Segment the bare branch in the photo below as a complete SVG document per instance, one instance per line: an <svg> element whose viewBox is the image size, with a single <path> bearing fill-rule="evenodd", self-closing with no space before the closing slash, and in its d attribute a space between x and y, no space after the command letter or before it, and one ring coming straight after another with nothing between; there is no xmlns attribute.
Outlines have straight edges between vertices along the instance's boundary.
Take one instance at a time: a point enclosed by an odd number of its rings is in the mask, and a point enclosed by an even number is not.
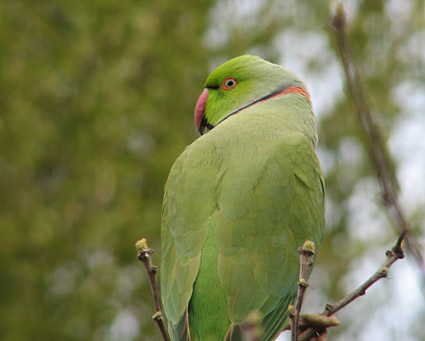
<svg viewBox="0 0 425 341"><path fill-rule="evenodd" d="M298 248L298 251L300 259L300 266L298 286L297 296L295 306L291 308L289 314L291 322L292 341L297 341L298 339L300 316L304 295L306 290L309 286L306 279L311 268L313 264L314 248L314 242L308 240L304 242L302 247Z"/></svg>
<svg viewBox="0 0 425 341"><path fill-rule="evenodd" d="M369 147L369 157L374 166L378 180L384 205L387 209L395 224L401 232L409 230L409 226L404 213L398 200L397 187L398 189L397 181L390 169L390 157L387 152L379 130L375 124L365 98L362 83L358 72L352 57L350 48L345 29L346 20L343 6L340 2L336 11L332 18L332 26L334 30L341 61L343 66L350 95L356 108L357 113L362 126L365 132ZM425 261L415 241L406 237L406 244L408 249L413 257L422 277L422 286L425 287Z"/></svg>
<svg viewBox="0 0 425 341"><path fill-rule="evenodd" d="M335 327L340 325L340 323L338 319L335 315L327 316L320 314L303 314L301 315L300 324L300 329L303 330L307 329L309 327L314 327L318 329L325 329L331 327ZM299 338L299 341L301 341L301 338Z"/></svg>
<svg viewBox="0 0 425 341"><path fill-rule="evenodd" d="M391 265L396 261L400 259L404 258L404 253L402 248L402 244L406 237L407 231L403 231L399 238L397 242L392 249L387 251L386 254L387 257L379 269L367 280L358 288L354 291L340 300L336 303L332 305L327 304L325 311L325 315L329 316L335 313L353 301L360 296L365 295L367 289L380 279L387 277L388 271Z"/></svg>
<svg viewBox="0 0 425 341"><path fill-rule="evenodd" d="M155 312L152 317L157 324L159 328L162 335L164 341L170 341L170 339L164 322L159 289L157 281L156 276L158 269L157 267L153 265L152 260L153 249L149 247L145 238L143 238L136 243L136 246L138 254L138 258L143 264L147 272L149 279L155 306Z"/></svg>
<svg viewBox="0 0 425 341"><path fill-rule="evenodd" d="M365 295L367 289L379 280L387 277L388 271L392 264L398 260L404 258L404 253L402 247L404 241L408 231L403 231L396 243L391 250L387 251L385 260L377 271L355 290L334 304L327 304L325 309L322 315L326 316L330 316L334 314L352 302L359 297ZM299 341L309 340L315 333L317 329L315 328L307 328L300 336Z"/></svg>

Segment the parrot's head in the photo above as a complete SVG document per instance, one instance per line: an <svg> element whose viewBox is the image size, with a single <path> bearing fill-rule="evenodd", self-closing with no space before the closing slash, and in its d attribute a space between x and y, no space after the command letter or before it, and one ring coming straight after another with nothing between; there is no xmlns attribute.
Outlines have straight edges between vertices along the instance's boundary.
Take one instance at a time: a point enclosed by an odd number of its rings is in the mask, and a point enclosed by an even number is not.
<svg viewBox="0 0 425 341"><path fill-rule="evenodd" d="M196 104L195 111L195 123L197 128L201 135L204 133L205 129L212 129L230 116L239 113L244 109L259 102L290 93L298 93L303 96L310 102L309 95L303 83L294 75L282 67L266 61L258 57L247 55L242 55L226 62L213 71L207 79L205 83L205 87Z"/></svg>

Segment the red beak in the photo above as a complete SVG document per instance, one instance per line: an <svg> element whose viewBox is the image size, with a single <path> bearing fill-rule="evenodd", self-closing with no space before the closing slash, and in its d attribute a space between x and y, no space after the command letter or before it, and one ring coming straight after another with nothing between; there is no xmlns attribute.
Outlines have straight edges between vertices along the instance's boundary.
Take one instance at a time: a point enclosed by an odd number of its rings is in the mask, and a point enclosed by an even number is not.
<svg viewBox="0 0 425 341"><path fill-rule="evenodd" d="M194 118L197 129L202 135L201 127L201 123L204 117L205 112L205 108L208 97L208 89L204 89L204 90L198 99L195 107Z"/></svg>

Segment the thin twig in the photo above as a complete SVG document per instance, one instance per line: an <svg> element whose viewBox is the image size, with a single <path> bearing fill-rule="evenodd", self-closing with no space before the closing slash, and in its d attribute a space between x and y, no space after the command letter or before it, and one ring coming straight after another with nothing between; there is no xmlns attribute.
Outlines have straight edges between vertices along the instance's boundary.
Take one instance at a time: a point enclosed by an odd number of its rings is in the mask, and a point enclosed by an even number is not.
<svg viewBox="0 0 425 341"><path fill-rule="evenodd" d="M298 286L297 296L296 300L295 307L290 309L291 329L291 341L297 341L298 339L300 316L303 300L305 292L308 287L307 278L309 272L313 264L314 248L314 242L308 240L304 242L302 247L298 248L298 250L300 261L300 266Z"/></svg>
<svg viewBox="0 0 425 341"><path fill-rule="evenodd" d="M152 317L157 324L159 328L162 335L164 341L170 341L170 339L164 322L161 303L159 289L156 277L156 275L158 268L152 264L152 258L153 250L149 247L145 238L143 238L136 243L136 247L138 252L138 258L143 264L147 272L149 279L155 306L155 312Z"/></svg>
<svg viewBox="0 0 425 341"><path fill-rule="evenodd" d="M400 259L404 258L404 254L402 246L408 232L404 230L391 250L387 251L385 260L377 271L355 290L332 305L331 304L327 304L325 309L321 315L330 316L334 314L352 302L359 297L366 294L366 290L376 282L382 278L386 278L388 273L389 269L393 263ZM317 329L313 328L308 328L299 336L299 341L305 341L309 340L315 333Z"/></svg>
<svg viewBox="0 0 425 341"><path fill-rule="evenodd" d="M403 231L398 240L391 250L386 251L386 257L387 257L379 269L366 281L358 288L354 291L336 303L332 305L327 304L325 311L325 315L329 316L335 313L353 301L360 296L365 295L367 289L376 282L382 278L386 278L390 267L393 263L399 259L404 258L404 253L402 248L402 244L406 237L407 231Z"/></svg>
<svg viewBox="0 0 425 341"><path fill-rule="evenodd" d="M345 30L345 26L346 20L343 6L340 2L332 19L332 26L334 30L337 42L338 49L346 77L349 92L355 106L359 118L366 135L369 146L369 153L370 159L374 166L377 176L381 192L383 202L398 229L401 232L409 230L409 224L398 200L397 187L398 189L397 181L390 170L390 157L387 152L379 130L375 124L365 98L361 80L352 56ZM413 239L406 237L406 243L407 247L414 259L421 274L423 288L425 288L425 261L417 245Z"/></svg>

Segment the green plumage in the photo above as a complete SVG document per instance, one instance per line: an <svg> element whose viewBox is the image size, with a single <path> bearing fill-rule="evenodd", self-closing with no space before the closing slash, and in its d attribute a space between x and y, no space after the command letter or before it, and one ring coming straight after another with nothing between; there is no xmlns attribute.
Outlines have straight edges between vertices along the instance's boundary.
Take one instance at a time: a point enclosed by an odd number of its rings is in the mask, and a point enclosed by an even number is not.
<svg viewBox="0 0 425 341"><path fill-rule="evenodd" d="M162 230L161 290L165 313L169 322L169 331L173 340L197 340L221 340L233 330L233 340L240 339L239 327L251 311L261 311L263 318L264 340L273 340L280 332L286 321L287 306L294 301L297 289L299 263L297 249L307 239L314 241L316 246L320 245L324 231L324 187L320 166L314 151L317 138L315 121L308 98L299 93L288 93L282 96L251 104L273 92L293 86L304 86L299 80L282 68L252 56L242 56L225 63L208 78L206 86L210 89L205 111L206 118L215 128L187 147L172 167L165 189ZM220 85L229 75L238 80L238 85L232 90L221 90ZM247 107L233 115L232 113L242 107Z"/></svg>

